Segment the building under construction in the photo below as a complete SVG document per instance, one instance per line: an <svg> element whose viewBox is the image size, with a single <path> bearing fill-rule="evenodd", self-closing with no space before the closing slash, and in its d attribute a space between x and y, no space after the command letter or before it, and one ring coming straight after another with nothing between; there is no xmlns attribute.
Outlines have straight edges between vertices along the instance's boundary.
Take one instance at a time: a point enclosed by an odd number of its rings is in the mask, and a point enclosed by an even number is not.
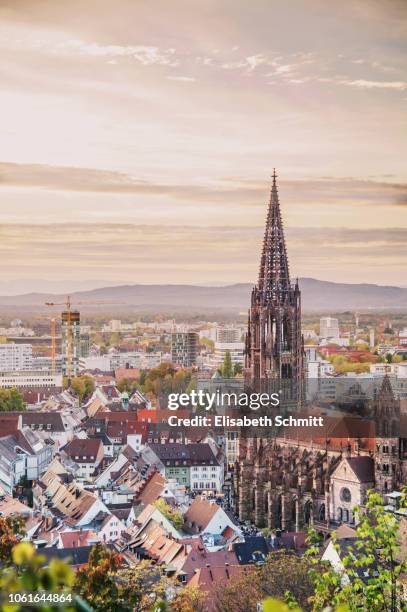
<svg viewBox="0 0 407 612"><path fill-rule="evenodd" d="M76 376L78 373L81 343L80 324L80 314L78 310L72 310L70 307L61 313L61 349L63 357L62 364L62 373L66 376Z"/></svg>

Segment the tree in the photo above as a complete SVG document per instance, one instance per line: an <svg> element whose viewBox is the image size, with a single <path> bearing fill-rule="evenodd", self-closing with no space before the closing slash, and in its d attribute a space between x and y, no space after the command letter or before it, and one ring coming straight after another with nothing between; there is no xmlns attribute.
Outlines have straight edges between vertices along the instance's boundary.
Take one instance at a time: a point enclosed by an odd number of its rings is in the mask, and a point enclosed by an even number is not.
<svg viewBox="0 0 407 612"><path fill-rule="evenodd" d="M13 548L17 545L24 534L24 519L20 516L16 516L12 517L10 516L5 518L0 517L0 564L6 565L11 562L11 556Z"/></svg>
<svg viewBox="0 0 407 612"><path fill-rule="evenodd" d="M214 609L218 612L228 612L240 610L247 612L256 612L257 608L257 603L262 601L264 597L260 584L258 568L251 567L239 577L235 577L227 582L221 580L217 582L213 591Z"/></svg>
<svg viewBox="0 0 407 612"><path fill-rule="evenodd" d="M228 349L225 353L222 369L222 377L225 378L232 378L233 374L231 355L229 350Z"/></svg>
<svg viewBox="0 0 407 612"><path fill-rule="evenodd" d="M182 512L171 507L164 499L160 498L153 504L173 525L177 530L181 529L184 523L183 516Z"/></svg>
<svg viewBox="0 0 407 612"><path fill-rule="evenodd" d="M315 587L315 593L313 597L313 611L323 610L327 605L336 605L347 604L350 612L365 610L372 612L398 612L403 609L401 605L403 593L400 578L407 569L406 557L400 559L399 532L398 518L393 513L386 510L381 495L372 490L368 492L365 512L359 507L355 507L353 511L357 514L360 520L356 530L357 538L349 553L342 558L344 572L335 571L329 564L323 571L311 572ZM313 545L306 554L314 557L314 563L320 549L314 531L309 534ZM405 493L402 499L402 505L406 505ZM360 574L364 576L363 581Z"/></svg>
<svg viewBox="0 0 407 612"><path fill-rule="evenodd" d="M35 594L39 597L48 595L52 598L52 593L57 593L61 599L65 597L65 602L58 604L45 600L45 602L29 604L29 603L10 605L5 604L0 609L5 610L27 612L39 610L46 612L55 612L63 610L67 612L82 611L92 612L86 603L71 595L71 589L74 579L74 572L69 565L59 559L52 559L47 566L45 557L37 553L30 542L21 542L14 547L10 555L8 567L1 567L0 574L0 587L3 601L8 601L8 595L19 593L23 596L30 593L35 603Z"/></svg>
<svg viewBox="0 0 407 612"><path fill-rule="evenodd" d="M236 362L233 367L233 372L234 376L236 376L240 374L242 374L243 370L243 366L240 364Z"/></svg>
<svg viewBox="0 0 407 612"><path fill-rule="evenodd" d="M25 411L26 405L20 392L15 388L9 389L0 389L0 412L21 411Z"/></svg>
<svg viewBox="0 0 407 612"><path fill-rule="evenodd" d="M75 394L78 398L80 403L81 403L86 399L91 396L95 388L94 379L89 376L85 376L75 377L72 378L65 383Z"/></svg>
<svg viewBox="0 0 407 612"><path fill-rule="evenodd" d="M139 382L135 380L127 378L121 378L117 384L117 387L120 392L126 392L130 395L137 389L140 387Z"/></svg>
<svg viewBox="0 0 407 612"><path fill-rule="evenodd" d="M204 337L203 336L200 340L200 344L207 347L207 349L211 352L215 351L214 350L214 341L208 338Z"/></svg>
<svg viewBox="0 0 407 612"><path fill-rule="evenodd" d="M271 596L283 600L295 601L299 605L305 610L311 610L310 599L314 592L314 585L309 573L313 566L309 558L305 557L300 557L292 551L281 550L272 553L268 555L266 562L261 568L259 572L259 578L262 591L265 596Z"/></svg>
<svg viewBox="0 0 407 612"><path fill-rule="evenodd" d="M132 608L126 608L121 600L119 586L116 578L116 574L119 569L122 562L122 558L119 554L104 547L100 544L96 544L92 549L90 553L88 563L85 567L78 570L73 587L75 592L88 602L95 611L101 611L108 610L112 612L119 612Z"/></svg>
<svg viewBox="0 0 407 612"><path fill-rule="evenodd" d="M165 597L169 582L161 575L161 570L148 561L142 561L133 568L122 568L122 556L98 544L92 549L87 566L77 572L73 590L89 603L94 611L125 612L145 612L159 608L159 602Z"/></svg>
<svg viewBox="0 0 407 612"><path fill-rule="evenodd" d="M149 561L144 560L133 567L128 569L120 570L117 575L117 579L120 586L120 594L122 601L130 605L129 610L137 612L146 612L152 610L165 609L165 606L161 605L164 602L169 584L169 580L162 576L160 569ZM123 607L124 610L128 609Z"/></svg>
<svg viewBox="0 0 407 612"><path fill-rule="evenodd" d="M179 592L171 603L171 609L175 612L206 612L207 608L205 593L194 586L188 585Z"/></svg>

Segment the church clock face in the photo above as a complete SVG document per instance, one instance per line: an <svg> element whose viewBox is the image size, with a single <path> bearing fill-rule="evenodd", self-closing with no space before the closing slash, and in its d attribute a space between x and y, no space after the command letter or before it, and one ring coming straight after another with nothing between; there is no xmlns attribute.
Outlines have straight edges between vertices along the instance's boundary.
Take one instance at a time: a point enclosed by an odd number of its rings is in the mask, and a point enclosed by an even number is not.
<svg viewBox="0 0 407 612"><path fill-rule="evenodd" d="M340 497L342 501L346 502L350 502L351 500L351 494L350 490L346 487L345 487L341 489L340 493Z"/></svg>

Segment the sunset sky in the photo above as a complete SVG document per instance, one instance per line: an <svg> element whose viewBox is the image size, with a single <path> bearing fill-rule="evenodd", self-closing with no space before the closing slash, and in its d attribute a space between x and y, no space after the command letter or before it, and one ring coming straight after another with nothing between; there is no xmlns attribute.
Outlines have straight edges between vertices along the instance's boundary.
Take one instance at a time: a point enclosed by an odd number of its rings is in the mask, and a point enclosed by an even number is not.
<svg viewBox="0 0 407 612"><path fill-rule="evenodd" d="M0 0L0 294L57 288L61 290L126 283L219 283L254 282L256 278L272 168L276 166L292 275L336 281L407 285L407 53L407 3L403 0L346 0L336 3L323 0L68 0Z"/></svg>

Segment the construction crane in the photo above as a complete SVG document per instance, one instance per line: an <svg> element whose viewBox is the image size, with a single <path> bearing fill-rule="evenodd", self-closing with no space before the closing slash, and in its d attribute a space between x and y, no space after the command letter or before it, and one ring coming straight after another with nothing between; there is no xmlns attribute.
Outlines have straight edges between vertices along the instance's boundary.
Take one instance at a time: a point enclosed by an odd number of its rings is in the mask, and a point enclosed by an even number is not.
<svg viewBox="0 0 407 612"><path fill-rule="evenodd" d="M51 347L51 368L53 375L56 371L56 340L57 342L56 333L56 318L54 317L39 316L34 318L37 320L46 320L50 322Z"/></svg>

